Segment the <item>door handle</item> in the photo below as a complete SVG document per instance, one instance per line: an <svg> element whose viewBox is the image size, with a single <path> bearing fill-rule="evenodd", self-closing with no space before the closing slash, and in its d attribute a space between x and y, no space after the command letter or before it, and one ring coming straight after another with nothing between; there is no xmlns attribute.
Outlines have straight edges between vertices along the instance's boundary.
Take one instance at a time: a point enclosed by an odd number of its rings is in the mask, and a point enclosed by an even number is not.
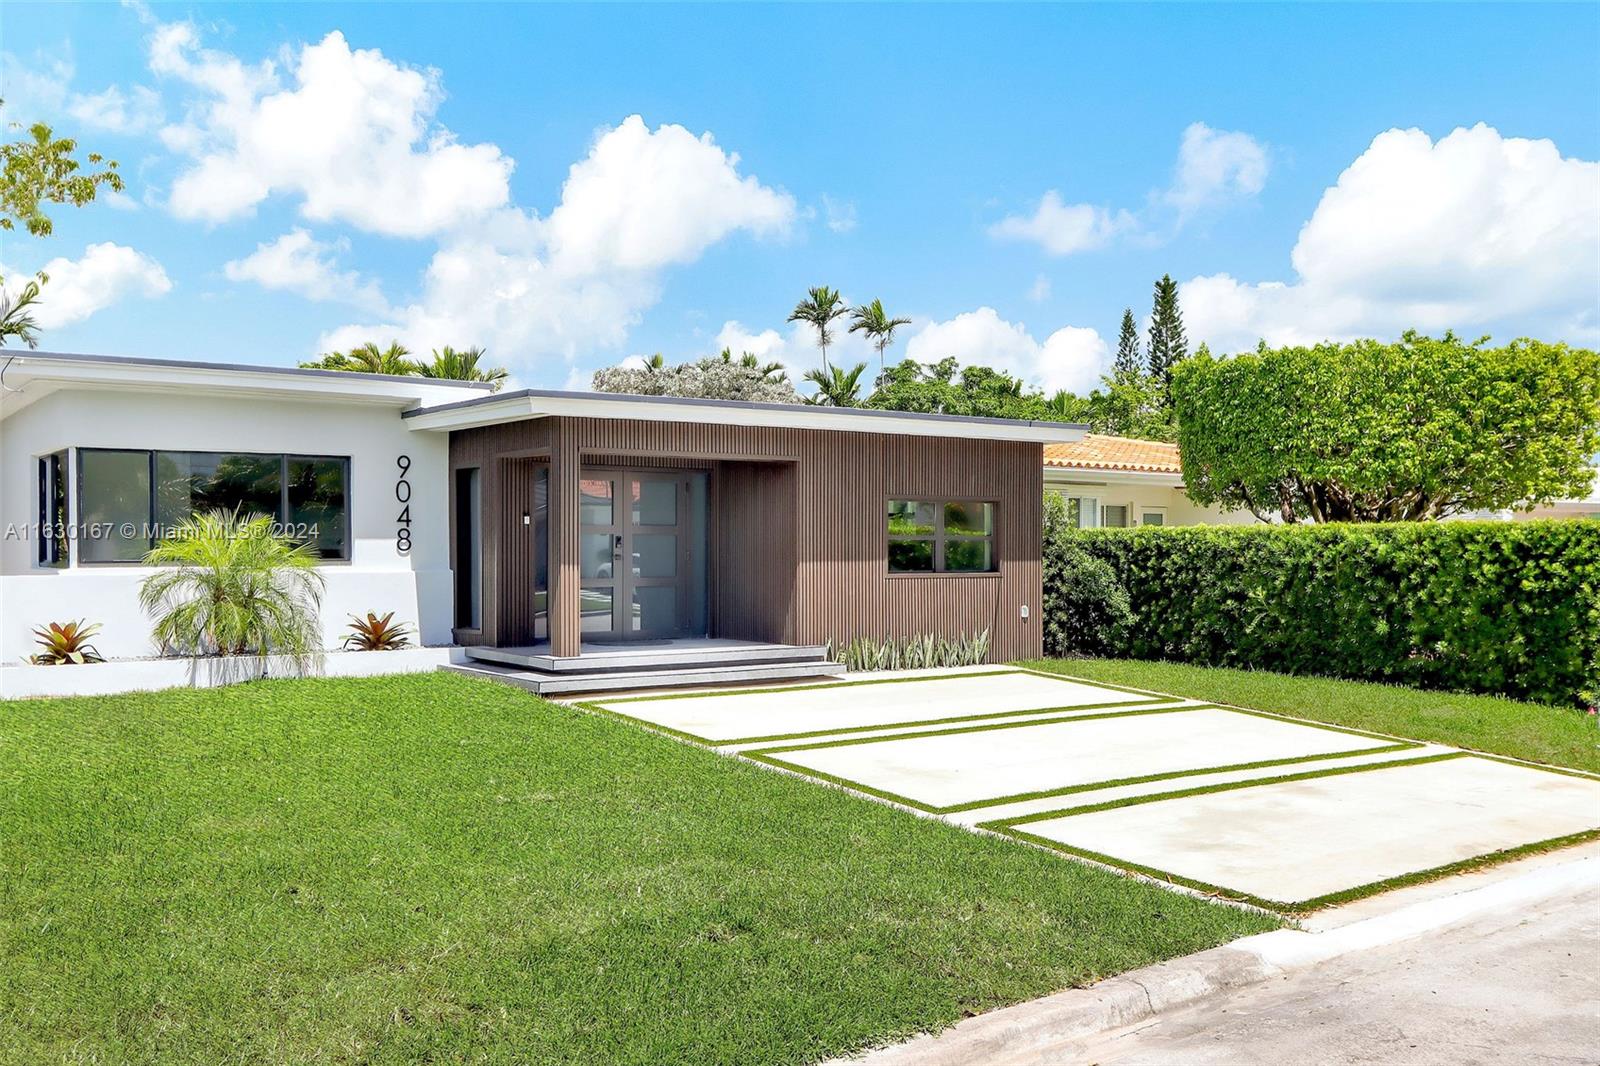
<svg viewBox="0 0 1600 1066"><path fill-rule="evenodd" d="M614 535L613 556L614 561L621 561L623 557L623 537L620 535Z"/></svg>

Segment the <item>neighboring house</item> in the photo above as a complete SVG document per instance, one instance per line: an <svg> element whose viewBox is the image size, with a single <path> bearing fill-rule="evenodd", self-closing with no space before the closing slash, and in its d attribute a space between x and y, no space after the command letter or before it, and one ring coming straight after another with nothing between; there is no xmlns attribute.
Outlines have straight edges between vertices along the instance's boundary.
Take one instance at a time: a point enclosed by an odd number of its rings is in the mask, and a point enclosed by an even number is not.
<svg viewBox="0 0 1600 1066"><path fill-rule="evenodd" d="M1163 442L1088 433L1080 440L1045 445L1044 454L1044 481L1046 489L1060 494L1066 501L1070 521L1082 527L1119 527L1148 525L1246 524L1258 521L1248 510L1226 511L1193 503L1185 494L1177 445Z"/></svg>
<svg viewBox="0 0 1600 1066"><path fill-rule="evenodd" d="M194 510L221 506L274 513L318 548L328 588L321 615L332 648L352 613L393 611L429 644L457 643L547 660L588 656L606 643L713 638L811 647L838 638L990 633L995 662L1040 655L1042 448L1081 439L1081 426L820 407L544 391L489 394L483 386L418 378L21 352L0 360L0 659L13 664L31 651L33 627L82 617L104 625L96 643L108 658L157 655L137 596L151 539Z"/></svg>

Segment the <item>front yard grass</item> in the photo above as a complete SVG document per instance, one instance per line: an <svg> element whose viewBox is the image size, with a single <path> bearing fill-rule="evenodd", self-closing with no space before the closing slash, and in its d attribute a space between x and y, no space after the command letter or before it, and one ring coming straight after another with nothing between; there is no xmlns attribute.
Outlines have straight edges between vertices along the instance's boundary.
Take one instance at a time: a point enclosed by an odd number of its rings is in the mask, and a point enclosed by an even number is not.
<svg viewBox="0 0 1600 1066"><path fill-rule="evenodd" d="M372 679L261 682L214 690L0 704L0 1062L298 1062L807 1063L950 1024L965 1016L1276 927L1277 919L1183 896L1001 839L987 838L479 680L437 674Z"/></svg>
<svg viewBox="0 0 1600 1066"><path fill-rule="evenodd" d="M1374 683L1199 666L1167 662L1086 658L1032 661L1021 665L1098 681L1283 714L1333 724L1593 772L1600 772L1600 731L1593 717L1573 710L1489 696L1422 690Z"/></svg>

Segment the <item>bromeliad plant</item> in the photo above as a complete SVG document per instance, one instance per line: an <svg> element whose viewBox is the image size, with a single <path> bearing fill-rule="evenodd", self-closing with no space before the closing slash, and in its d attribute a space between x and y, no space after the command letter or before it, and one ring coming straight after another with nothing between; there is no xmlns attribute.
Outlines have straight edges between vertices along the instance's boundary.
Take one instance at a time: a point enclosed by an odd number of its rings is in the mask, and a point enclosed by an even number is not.
<svg viewBox="0 0 1600 1066"><path fill-rule="evenodd" d="M369 611L364 619L352 614L350 626L351 632L344 640L343 646L346 650L367 651L383 651L400 649L409 645L409 635L406 623L392 623L393 611L380 617Z"/></svg>
<svg viewBox="0 0 1600 1066"><path fill-rule="evenodd" d="M319 608L324 585L313 551L278 533L271 516L217 510L191 516L144 557L146 565L161 567L141 584L141 605L155 618L154 639L167 652L194 656L209 655L281 654L290 656L303 668L320 650Z"/></svg>
<svg viewBox="0 0 1600 1066"><path fill-rule="evenodd" d="M76 665L103 662L103 658L93 644L88 643L88 639L97 633L102 627L98 624L86 624L84 620L64 624L52 623L33 631L38 643L44 650L29 659L35 665Z"/></svg>

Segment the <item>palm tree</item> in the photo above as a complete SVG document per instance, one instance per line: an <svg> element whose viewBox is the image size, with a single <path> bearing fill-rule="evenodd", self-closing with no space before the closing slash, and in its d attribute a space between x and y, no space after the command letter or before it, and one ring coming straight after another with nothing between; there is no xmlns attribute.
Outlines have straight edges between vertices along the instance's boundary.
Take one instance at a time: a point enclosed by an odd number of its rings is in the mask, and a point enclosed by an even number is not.
<svg viewBox="0 0 1600 1066"><path fill-rule="evenodd" d="M879 299L875 299L871 304L858 306L851 310L852 322L848 332L863 332L876 348L880 358L880 380L885 372L885 350L892 343L894 333L900 326L910 324L910 318L888 318Z"/></svg>
<svg viewBox="0 0 1600 1066"><path fill-rule="evenodd" d="M659 352L652 355L649 359L645 361L644 368L652 373L662 371L667 368L667 364L663 354Z"/></svg>
<svg viewBox="0 0 1600 1066"><path fill-rule="evenodd" d="M30 279L20 292L14 297L0 288L0 347L4 347L12 338L32 349L37 347L37 323L31 314L40 292L37 280Z"/></svg>
<svg viewBox="0 0 1600 1066"><path fill-rule="evenodd" d="M807 401L814 404L841 407L860 407L860 379L868 365L863 361L847 371L835 366L829 368L827 372L816 369L809 370L804 376L804 380L817 385L817 393Z"/></svg>
<svg viewBox="0 0 1600 1066"><path fill-rule="evenodd" d="M754 353L745 350L739 360L739 365L757 371L762 378L773 379L784 375L786 371L784 365L779 362L770 362L762 364ZM731 365L733 358L730 347L724 347L719 354L722 361Z"/></svg>
<svg viewBox="0 0 1600 1066"><path fill-rule="evenodd" d="M483 367L478 364L486 352L481 346L458 350L449 346L432 350L432 362L419 362L416 369L424 378L491 383L497 392L508 378L508 371L501 367Z"/></svg>
<svg viewBox="0 0 1600 1066"><path fill-rule="evenodd" d="M421 372L418 364L410 359L409 350L397 342L392 341L387 348L380 349L375 342L370 342L341 353L336 351L324 354L319 360L302 363L302 368L334 370L396 376L409 376Z"/></svg>
<svg viewBox="0 0 1600 1066"><path fill-rule="evenodd" d="M192 515L147 553L143 564L159 568L140 585L140 605L155 618L153 637L158 646L181 654L288 654L303 666L321 650L321 635L318 612L324 585L315 550L277 533L273 516L218 510Z"/></svg>
<svg viewBox="0 0 1600 1066"><path fill-rule="evenodd" d="M846 314L849 310L838 291L824 286L810 288L806 299L797 304L787 321L808 323L816 329L822 356L823 372L828 372L827 349L833 338L829 327L834 320Z"/></svg>

